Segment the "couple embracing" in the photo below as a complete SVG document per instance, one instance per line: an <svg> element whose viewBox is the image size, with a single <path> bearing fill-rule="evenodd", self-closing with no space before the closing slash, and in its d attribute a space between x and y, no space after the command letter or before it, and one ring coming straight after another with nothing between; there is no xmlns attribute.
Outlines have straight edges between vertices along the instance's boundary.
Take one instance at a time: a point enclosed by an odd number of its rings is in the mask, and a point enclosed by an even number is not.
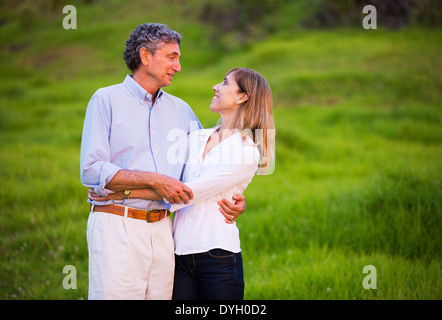
<svg viewBox="0 0 442 320"><path fill-rule="evenodd" d="M87 224L87 237L89 256L89 299L244 299L243 269L239 233L235 220L245 211L246 203L243 193L257 171L269 169L273 163L273 149L269 138L274 131L271 90L264 78L255 71L245 68L235 68L229 71L221 82L213 86L214 95L209 108L220 115L220 125L204 130L189 105L182 100L167 93L161 88L169 86L175 73L181 71L180 58L181 35L162 24L140 24L125 43L124 59L132 74L127 76L122 83L97 90L90 100L85 117L81 146L81 181L89 190L90 215ZM182 161L171 161L169 150L178 143L186 151ZM171 130L186 132L187 138L176 141L167 138Z"/></svg>

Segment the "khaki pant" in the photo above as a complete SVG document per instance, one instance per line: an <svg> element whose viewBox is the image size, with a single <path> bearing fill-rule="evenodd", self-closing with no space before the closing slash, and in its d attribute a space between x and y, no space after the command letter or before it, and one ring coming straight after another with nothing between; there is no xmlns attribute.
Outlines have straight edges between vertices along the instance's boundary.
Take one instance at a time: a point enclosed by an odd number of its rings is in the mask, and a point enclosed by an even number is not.
<svg viewBox="0 0 442 320"><path fill-rule="evenodd" d="M171 299L173 289L174 267L174 245L172 235L172 223L169 216L158 222L152 223L131 218L127 218L113 214L100 212L91 212L87 224L87 238L89 254L89 299L97 300L110 299L141 299L162 300Z"/></svg>

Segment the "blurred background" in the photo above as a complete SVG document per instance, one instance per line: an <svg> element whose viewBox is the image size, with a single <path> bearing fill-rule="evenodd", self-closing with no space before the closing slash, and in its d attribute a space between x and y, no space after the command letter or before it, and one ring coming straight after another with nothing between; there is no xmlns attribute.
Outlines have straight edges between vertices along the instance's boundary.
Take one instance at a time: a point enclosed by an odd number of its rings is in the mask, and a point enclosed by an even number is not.
<svg viewBox="0 0 442 320"><path fill-rule="evenodd" d="M246 299L442 299L441 248L442 238L441 227L442 121L441 94L442 2L437 0L340 0L165 0L161 1L83 0L1 0L0 9L0 299L87 299L87 266L86 223L88 215L87 189L80 184L79 167L80 142L84 116L89 99L98 88L122 82L129 72L122 58L125 42L138 24L149 22L164 23L182 34L182 71L165 90L189 103L205 127L214 126L219 118L207 108L213 95L212 86L221 81L228 69L239 66L255 69L267 79L273 91L276 132L276 165L273 175L255 177L246 192L247 210L238 221L244 261ZM364 29L362 8L369 3L377 8L377 29ZM62 9L67 3L76 7L77 29L64 29ZM363 267L372 264L377 270L377 289L365 289ZM63 289L64 269L67 264L76 267L76 289Z"/></svg>

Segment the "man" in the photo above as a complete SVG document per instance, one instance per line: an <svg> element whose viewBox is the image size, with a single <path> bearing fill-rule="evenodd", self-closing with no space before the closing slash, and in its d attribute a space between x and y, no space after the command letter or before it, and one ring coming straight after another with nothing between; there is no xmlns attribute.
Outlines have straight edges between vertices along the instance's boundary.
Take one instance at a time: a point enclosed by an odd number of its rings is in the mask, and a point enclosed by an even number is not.
<svg viewBox="0 0 442 320"><path fill-rule="evenodd" d="M119 201L91 201L91 212L88 220L87 233L89 256L89 299L170 299L172 295L174 268L174 249L168 205L152 208L153 201L130 198L130 190L141 188L151 188L172 204L189 201L193 196L192 191L179 180L183 170L183 164L167 161L167 150L177 141L168 141L167 136L169 131L178 129L188 133L202 126L187 103L165 92L161 88L170 85L174 74L181 71L180 54L181 35L161 24L144 24L138 26L126 43L124 58L133 76L127 75L123 83L97 90L90 100L85 117L81 147L81 182L95 193L104 196L123 189L127 199ZM244 196L238 196L236 204L224 200L220 210L227 218L241 214L245 209Z"/></svg>

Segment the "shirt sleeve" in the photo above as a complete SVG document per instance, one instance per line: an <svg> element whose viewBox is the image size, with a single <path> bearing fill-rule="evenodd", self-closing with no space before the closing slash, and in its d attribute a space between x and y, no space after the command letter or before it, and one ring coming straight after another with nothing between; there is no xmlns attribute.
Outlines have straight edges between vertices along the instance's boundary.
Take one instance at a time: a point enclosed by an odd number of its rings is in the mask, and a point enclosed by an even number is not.
<svg viewBox="0 0 442 320"><path fill-rule="evenodd" d="M250 149L254 152L250 152L244 162L235 164L228 163L222 164L204 165L200 175L194 179L184 183L193 191L194 197L187 205L183 203L171 205L170 211L173 212L201 201L218 194L238 184L245 182L249 183L258 169L259 155L258 151L254 149Z"/></svg>
<svg viewBox="0 0 442 320"><path fill-rule="evenodd" d="M109 141L111 117L111 113L110 106L105 104L103 100L100 96L94 95L89 102L86 113L85 118L82 136L80 162L80 169L81 181L83 185L94 188L95 192L101 196L106 196L113 192L105 188L107 184L121 168L110 162L110 150Z"/></svg>

